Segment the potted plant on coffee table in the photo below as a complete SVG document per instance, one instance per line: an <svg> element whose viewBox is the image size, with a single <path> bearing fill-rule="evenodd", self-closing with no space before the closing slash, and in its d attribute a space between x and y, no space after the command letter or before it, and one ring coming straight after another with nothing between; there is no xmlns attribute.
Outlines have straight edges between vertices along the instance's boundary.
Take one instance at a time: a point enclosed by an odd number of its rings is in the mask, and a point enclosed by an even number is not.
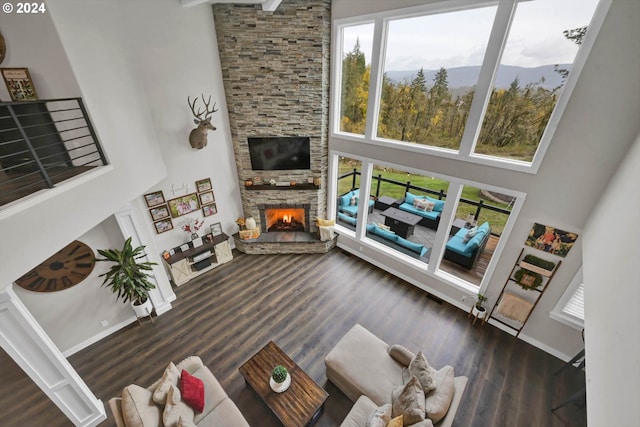
<svg viewBox="0 0 640 427"><path fill-rule="evenodd" d="M291 383L291 378L286 368L281 365L277 365L273 370L270 379L270 386L272 390L278 393L282 393L288 389Z"/></svg>
<svg viewBox="0 0 640 427"><path fill-rule="evenodd" d="M150 290L155 288L155 285L148 281L149 276L147 272L152 270L152 266L157 263L147 261L143 262L138 260L146 256L144 252L144 245L133 249L130 236L125 242L122 250L114 249L99 249L98 253L104 257L96 261L110 262L114 263L107 272L100 275L99 277L104 277L102 285L111 289L116 295L116 299L122 299L124 303L131 302L132 307L138 318L142 317L149 316L152 310L152 306L149 297Z"/></svg>

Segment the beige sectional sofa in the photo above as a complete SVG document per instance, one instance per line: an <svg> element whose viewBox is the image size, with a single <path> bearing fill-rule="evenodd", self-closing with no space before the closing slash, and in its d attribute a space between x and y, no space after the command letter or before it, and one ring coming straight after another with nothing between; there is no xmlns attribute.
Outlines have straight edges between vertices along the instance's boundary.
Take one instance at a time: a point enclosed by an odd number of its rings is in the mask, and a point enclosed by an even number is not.
<svg viewBox="0 0 640 427"><path fill-rule="evenodd" d="M326 372L327 378L355 403L351 410L343 422L342 427L364 427L370 415L378 407L391 401L391 396L394 386L403 384L403 371L409 364L415 355L407 349L398 345L389 345L357 323L336 345L325 358ZM447 427L451 426L469 378L462 376L454 377L452 366L446 366L436 371L435 377L436 389L426 395L426 411L428 417L435 420L434 426ZM419 425L426 426L432 425L431 421L427 420Z"/></svg>
<svg viewBox="0 0 640 427"><path fill-rule="evenodd" d="M211 372L198 356L192 356L175 365L178 372L184 370L203 381L204 385L205 406L201 413L195 413L192 420L182 419L182 423L171 423L172 425L207 427L249 427L248 423ZM133 427L164 426L163 414L166 420L166 406L155 403L153 399L153 393L162 381L164 376L150 386L145 388L132 384L124 388L122 396L109 399L109 405L118 427Z"/></svg>

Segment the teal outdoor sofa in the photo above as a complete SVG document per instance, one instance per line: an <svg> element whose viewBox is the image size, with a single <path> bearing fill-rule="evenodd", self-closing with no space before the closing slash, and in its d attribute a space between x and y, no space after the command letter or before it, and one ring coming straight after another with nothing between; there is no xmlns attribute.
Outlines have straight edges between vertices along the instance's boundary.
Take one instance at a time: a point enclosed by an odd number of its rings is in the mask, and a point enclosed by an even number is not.
<svg viewBox="0 0 640 427"><path fill-rule="evenodd" d="M484 250L488 241L491 231L489 223L485 222L481 226L470 229L462 228L447 241L444 258L449 260L469 269L472 269L480 255Z"/></svg>
<svg viewBox="0 0 640 427"><path fill-rule="evenodd" d="M338 211L346 214L352 217L357 217L358 208L359 204L359 189L354 189L349 192L341 196L339 196L337 201ZM368 200L368 212L371 213L373 212L374 204L374 200Z"/></svg>
<svg viewBox="0 0 640 427"><path fill-rule="evenodd" d="M419 224L435 230L437 229L445 202L441 200L435 199L428 196L420 196L406 191L404 201L399 205L399 209L422 217ZM432 205L430 209L424 206L424 202L427 202Z"/></svg>

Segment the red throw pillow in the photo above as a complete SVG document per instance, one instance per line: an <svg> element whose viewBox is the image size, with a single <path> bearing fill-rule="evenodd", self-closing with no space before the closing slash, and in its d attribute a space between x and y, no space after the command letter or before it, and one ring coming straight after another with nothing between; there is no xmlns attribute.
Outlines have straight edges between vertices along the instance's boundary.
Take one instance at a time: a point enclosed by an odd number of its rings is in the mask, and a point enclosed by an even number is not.
<svg viewBox="0 0 640 427"><path fill-rule="evenodd" d="M197 412L202 414L204 407L204 386L203 381L198 378L193 376L183 369L179 381L179 387L183 401Z"/></svg>

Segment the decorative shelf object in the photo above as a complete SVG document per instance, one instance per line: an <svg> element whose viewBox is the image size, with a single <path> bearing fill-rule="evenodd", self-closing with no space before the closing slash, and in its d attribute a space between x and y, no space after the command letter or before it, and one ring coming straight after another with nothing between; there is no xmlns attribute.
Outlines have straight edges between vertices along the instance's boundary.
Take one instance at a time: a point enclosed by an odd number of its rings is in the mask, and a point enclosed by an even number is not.
<svg viewBox="0 0 640 427"><path fill-rule="evenodd" d="M561 260L556 263L530 255L523 255L525 249L521 249L518 259L514 265L496 302L488 317L514 330L516 338L525 325L543 293L547 288L561 264ZM548 266L553 265L553 270L548 270L532 263L524 261L526 257L530 262L534 258L538 263Z"/></svg>

